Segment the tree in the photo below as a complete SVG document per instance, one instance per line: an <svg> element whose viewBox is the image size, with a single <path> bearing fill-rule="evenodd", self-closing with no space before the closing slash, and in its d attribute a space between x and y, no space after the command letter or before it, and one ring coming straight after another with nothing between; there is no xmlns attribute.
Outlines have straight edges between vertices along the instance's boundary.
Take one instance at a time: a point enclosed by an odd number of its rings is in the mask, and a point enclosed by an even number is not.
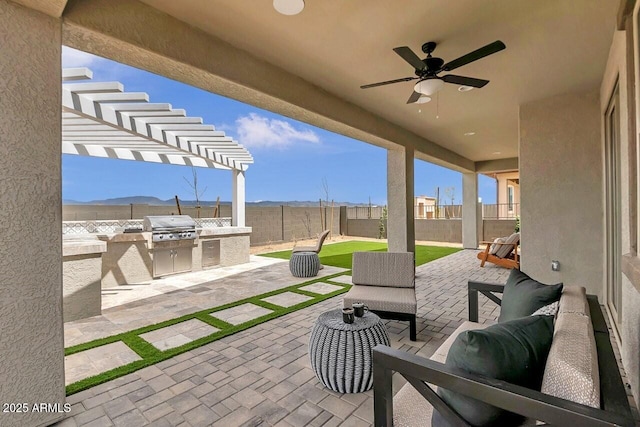
<svg viewBox="0 0 640 427"><path fill-rule="evenodd" d="M325 197L325 206L328 205L329 200L329 196L330 192L329 191L329 186L326 177L323 177L322 180L322 187L323 193Z"/></svg>
<svg viewBox="0 0 640 427"><path fill-rule="evenodd" d="M446 198L450 199L450 204L453 205L455 200L455 187L445 187L444 189L444 193Z"/></svg>
<svg viewBox="0 0 640 427"><path fill-rule="evenodd" d="M321 226L322 230L321 231L327 228L327 226L326 209L329 203L329 186L326 177L322 177L322 190L324 194L325 198L325 203L324 210L322 210L322 198L320 203L321 207Z"/></svg>
<svg viewBox="0 0 640 427"><path fill-rule="evenodd" d="M183 178L187 183L192 190L194 194L196 203L197 217L200 218L200 199L207 189L207 186L201 191L199 191L198 184L198 177L196 168L192 166L192 180L188 180L185 176Z"/></svg>
<svg viewBox="0 0 640 427"><path fill-rule="evenodd" d="M455 187L445 187L444 190L445 200L448 199L450 200L450 207L445 206L445 218L448 219L452 216L453 205L455 200Z"/></svg>

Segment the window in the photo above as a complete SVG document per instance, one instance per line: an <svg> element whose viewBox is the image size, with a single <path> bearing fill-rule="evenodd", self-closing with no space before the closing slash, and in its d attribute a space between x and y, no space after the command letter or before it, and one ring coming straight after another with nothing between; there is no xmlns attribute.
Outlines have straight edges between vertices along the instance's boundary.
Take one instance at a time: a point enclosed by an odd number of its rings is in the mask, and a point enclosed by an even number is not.
<svg viewBox="0 0 640 427"><path fill-rule="evenodd" d="M508 210L509 212L513 212L514 208L514 187L510 185L507 188L507 192Z"/></svg>
<svg viewBox="0 0 640 427"><path fill-rule="evenodd" d="M622 284L621 273L621 256L622 252L621 235L621 226L622 220L621 215L620 136L619 95L618 85L616 83L609 104L605 113L605 187L606 242L607 276L607 296L606 301L616 327L621 321Z"/></svg>

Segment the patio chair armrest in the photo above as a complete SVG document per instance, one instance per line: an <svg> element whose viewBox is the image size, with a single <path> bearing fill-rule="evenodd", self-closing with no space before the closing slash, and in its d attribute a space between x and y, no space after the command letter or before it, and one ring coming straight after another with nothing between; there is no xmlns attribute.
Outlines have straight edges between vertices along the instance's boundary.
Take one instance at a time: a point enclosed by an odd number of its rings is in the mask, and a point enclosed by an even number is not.
<svg viewBox="0 0 640 427"><path fill-rule="evenodd" d="M501 305L501 300L492 293L504 293L504 284L489 283L469 280L468 283L468 299L469 321L478 322L478 312L479 308L478 293L481 293L498 305Z"/></svg>
<svg viewBox="0 0 640 427"><path fill-rule="evenodd" d="M376 426L391 426L393 418L393 401L391 389L391 380L393 372L397 372L407 379L430 404L451 422L457 425L463 425L467 422L460 418L431 388L428 384L432 384L506 410L517 413L526 417L546 422L552 425L609 426L635 426L634 420L616 413L586 406L503 381L484 377L406 352L378 344L373 350L374 394L374 420Z"/></svg>

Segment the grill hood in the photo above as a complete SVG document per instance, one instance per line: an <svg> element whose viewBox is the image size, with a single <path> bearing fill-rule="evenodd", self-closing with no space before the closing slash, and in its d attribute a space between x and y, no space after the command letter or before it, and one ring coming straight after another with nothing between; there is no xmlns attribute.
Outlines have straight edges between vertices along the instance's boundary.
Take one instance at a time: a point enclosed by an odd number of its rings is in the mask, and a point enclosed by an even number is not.
<svg viewBox="0 0 640 427"><path fill-rule="evenodd" d="M146 216L143 220L143 227L144 231L169 231L189 229L195 229L196 225L195 221L189 215L168 215L166 216Z"/></svg>

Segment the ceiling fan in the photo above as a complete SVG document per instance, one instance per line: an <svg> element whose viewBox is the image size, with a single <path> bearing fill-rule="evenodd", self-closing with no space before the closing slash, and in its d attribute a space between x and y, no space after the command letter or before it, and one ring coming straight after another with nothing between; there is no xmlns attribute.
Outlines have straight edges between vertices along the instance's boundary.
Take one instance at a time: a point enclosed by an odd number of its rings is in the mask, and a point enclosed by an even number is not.
<svg viewBox="0 0 640 427"><path fill-rule="evenodd" d="M408 99L407 104L416 102L422 98L424 103L430 100L429 96L439 91L445 83L449 83L478 88L484 87L490 81L481 79L450 74L438 76L440 72L450 71L502 50L506 48L505 44L498 40L447 63L443 59L431 56L437 45L437 42L428 42L422 45L422 51L428 56L422 61L408 46L397 47L393 49L397 54L414 67L416 77L408 77L364 85L360 89L366 89L379 86L414 80L419 80L414 87L414 91Z"/></svg>

